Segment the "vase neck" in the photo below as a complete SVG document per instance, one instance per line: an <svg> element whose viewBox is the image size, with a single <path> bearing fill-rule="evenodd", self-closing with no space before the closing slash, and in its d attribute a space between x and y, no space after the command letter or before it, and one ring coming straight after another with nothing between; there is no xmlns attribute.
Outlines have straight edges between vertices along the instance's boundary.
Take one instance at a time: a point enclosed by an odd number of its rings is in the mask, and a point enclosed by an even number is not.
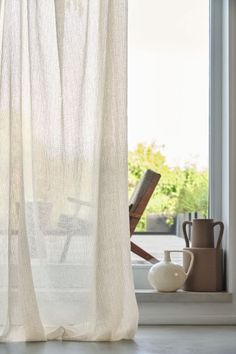
<svg viewBox="0 0 236 354"><path fill-rule="evenodd" d="M164 251L164 262L171 262L170 253L170 251Z"/></svg>

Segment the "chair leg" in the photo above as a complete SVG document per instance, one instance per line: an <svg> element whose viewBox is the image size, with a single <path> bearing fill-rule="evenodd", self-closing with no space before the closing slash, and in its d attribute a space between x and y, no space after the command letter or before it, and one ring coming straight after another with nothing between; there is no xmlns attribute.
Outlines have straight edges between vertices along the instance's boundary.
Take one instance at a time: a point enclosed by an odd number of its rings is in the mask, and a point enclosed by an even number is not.
<svg viewBox="0 0 236 354"><path fill-rule="evenodd" d="M70 244L72 236L74 235L70 234L69 235L68 234L64 245L63 250L61 254L60 261L58 262L63 263L66 259L67 253L69 249Z"/></svg>
<svg viewBox="0 0 236 354"><path fill-rule="evenodd" d="M137 255L141 257L147 261L151 263L155 264L159 262L160 262L160 261L150 254L137 245L135 243L131 241L131 251Z"/></svg>

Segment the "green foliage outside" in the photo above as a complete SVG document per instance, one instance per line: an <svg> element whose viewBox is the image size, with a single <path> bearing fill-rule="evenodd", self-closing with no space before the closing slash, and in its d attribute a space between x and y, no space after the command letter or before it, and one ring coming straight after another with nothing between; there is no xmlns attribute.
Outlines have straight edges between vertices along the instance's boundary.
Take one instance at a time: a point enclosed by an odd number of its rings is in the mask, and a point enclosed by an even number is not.
<svg viewBox="0 0 236 354"><path fill-rule="evenodd" d="M151 169L161 174L161 178L158 185L138 226L137 231L146 231L146 214L150 214L153 213L167 216L170 224L173 222L173 217L180 213L185 213L198 212L207 217L208 209L208 174L206 170L200 172L194 164L188 164L183 168L177 167L171 168L166 163L166 159L161 148L154 144L147 145L139 143L135 150L129 152L129 160L128 164L129 168L129 195L132 193L136 185L139 181L143 174L147 169Z"/></svg>

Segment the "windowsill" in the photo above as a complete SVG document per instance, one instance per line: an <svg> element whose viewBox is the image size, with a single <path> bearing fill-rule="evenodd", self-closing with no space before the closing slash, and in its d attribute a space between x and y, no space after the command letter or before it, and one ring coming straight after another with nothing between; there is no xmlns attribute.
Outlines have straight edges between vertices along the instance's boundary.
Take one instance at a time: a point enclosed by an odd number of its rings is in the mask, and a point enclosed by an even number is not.
<svg viewBox="0 0 236 354"><path fill-rule="evenodd" d="M178 292L161 293L154 290L146 289L135 290L136 298L138 303L146 302L169 303L231 303L233 298L232 293L226 292L188 292L181 290L176 291Z"/></svg>

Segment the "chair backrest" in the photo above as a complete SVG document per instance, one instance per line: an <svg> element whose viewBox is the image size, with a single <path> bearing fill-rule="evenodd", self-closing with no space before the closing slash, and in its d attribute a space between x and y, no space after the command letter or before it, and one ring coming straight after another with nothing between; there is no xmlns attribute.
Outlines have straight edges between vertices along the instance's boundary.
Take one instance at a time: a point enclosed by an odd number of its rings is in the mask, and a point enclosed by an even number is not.
<svg viewBox="0 0 236 354"><path fill-rule="evenodd" d="M130 235L131 237L151 197L161 177L161 175L151 170L147 170L136 187L130 199L129 206L130 229Z"/></svg>

